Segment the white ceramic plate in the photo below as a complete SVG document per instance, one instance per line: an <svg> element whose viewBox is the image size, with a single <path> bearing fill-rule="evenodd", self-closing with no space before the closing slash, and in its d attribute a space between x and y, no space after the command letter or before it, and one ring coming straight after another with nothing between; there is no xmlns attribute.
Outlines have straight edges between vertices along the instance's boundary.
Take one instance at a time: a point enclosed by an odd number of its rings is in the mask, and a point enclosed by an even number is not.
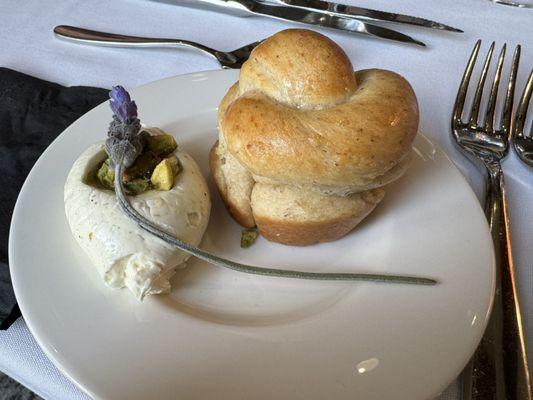
<svg viewBox="0 0 533 400"><path fill-rule="evenodd" d="M306 399L423 400L438 394L456 377L474 350L485 326L493 292L494 274L492 245L482 210L465 180L443 153L420 134L415 143L417 155L407 175L391 186L382 204L358 229L339 241L303 248L278 245L261 239L250 249L239 248L240 227L230 219L210 182L213 201L212 217L202 247L239 261L263 265L292 266L311 271L357 271L420 275L437 278L441 283L434 287L364 283L317 282L252 276L192 261L190 267L175 276L173 293L138 302L125 290L114 290L104 286L90 262L71 237L63 209L63 183L74 160L90 144L105 137L111 114L105 103L75 122L45 151L29 175L19 197L12 222L9 253L14 288L26 322L39 344L60 370L95 399L117 400L122 399ZM208 177L207 154L217 137L216 110L221 97L238 76L236 71L221 71L174 77L132 90L143 123L158 126L175 135L180 145L195 157Z"/></svg>

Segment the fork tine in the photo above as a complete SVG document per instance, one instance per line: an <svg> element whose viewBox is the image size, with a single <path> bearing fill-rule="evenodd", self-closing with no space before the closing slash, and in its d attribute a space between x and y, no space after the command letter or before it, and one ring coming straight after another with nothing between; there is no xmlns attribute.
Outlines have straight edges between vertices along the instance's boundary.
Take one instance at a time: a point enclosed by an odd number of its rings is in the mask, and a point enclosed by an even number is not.
<svg viewBox="0 0 533 400"><path fill-rule="evenodd" d="M521 50L521 46L517 45L514 53L512 66L509 78L507 93L504 106L502 118L501 128L503 132L506 136L510 134L511 130L512 120L512 112L514 100L514 94L519 63ZM525 95L527 91L527 85L524 94ZM524 112L524 115L527 110L527 106ZM519 122L518 118L516 122ZM525 120L525 114L524 117Z"/></svg>
<svg viewBox="0 0 533 400"><path fill-rule="evenodd" d="M506 44L504 44L500 53L499 57L496 71L490 93L485 119L485 129L488 133L493 132L494 122L495 109L498 92L502 69L506 51Z"/></svg>
<svg viewBox="0 0 533 400"><path fill-rule="evenodd" d="M481 40L478 40L475 45L473 49L472 53L468 62L460 85L458 91L453 111L452 125L461 123L461 118L463 113L464 105L469 84L470 78L472 74L479 50L481 44Z"/></svg>
<svg viewBox="0 0 533 400"><path fill-rule="evenodd" d="M515 120L515 125L513 129L514 136L520 138L524 136L524 126L527 112L530 101L533 91L533 68L532 70L522 96L519 103Z"/></svg>
<svg viewBox="0 0 533 400"><path fill-rule="evenodd" d="M480 76L477 88L475 94L471 111L470 121L470 125L474 126L477 125L478 118L481 100L484 88L486 78L488 71L494 48L496 42L492 42L486 57L482 72Z"/></svg>

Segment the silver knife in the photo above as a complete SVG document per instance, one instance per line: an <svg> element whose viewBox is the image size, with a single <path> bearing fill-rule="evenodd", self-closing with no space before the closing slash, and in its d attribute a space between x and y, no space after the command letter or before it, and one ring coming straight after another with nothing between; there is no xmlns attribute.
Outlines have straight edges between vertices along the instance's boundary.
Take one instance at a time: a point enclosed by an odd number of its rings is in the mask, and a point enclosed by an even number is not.
<svg viewBox="0 0 533 400"><path fill-rule="evenodd" d="M268 2L296 7L304 9L322 12L326 12L332 15L357 18L361 20L380 21L401 23L454 32L463 32L462 30L437 22L422 18L401 14L387 12L342 4L321 0L266 0Z"/></svg>
<svg viewBox="0 0 533 400"><path fill-rule="evenodd" d="M261 2L254 0L151 0L154 1L183 6L227 12L236 15L256 15L269 17L282 20L289 21L365 35L377 38L407 43L412 43L421 46L425 46L424 43L404 34L384 27L378 26L349 17L338 16L316 11L309 10L291 6L270 4Z"/></svg>

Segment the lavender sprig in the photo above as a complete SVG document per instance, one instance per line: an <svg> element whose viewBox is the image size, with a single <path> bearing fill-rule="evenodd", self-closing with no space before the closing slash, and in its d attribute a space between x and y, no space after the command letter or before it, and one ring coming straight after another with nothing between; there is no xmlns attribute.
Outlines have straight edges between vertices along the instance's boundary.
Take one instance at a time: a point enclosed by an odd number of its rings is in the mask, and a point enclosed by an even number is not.
<svg viewBox="0 0 533 400"><path fill-rule="evenodd" d="M132 101L128 92L121 86L114 86L109 94L110 98L110 106L114 114L108 130L108 138L105 144L106 150L109 155L111 167L114 168L118 160L122 158L124 167L131 166L142 150L142 146L139 135L141 127L140 121L137 117L137 107L134 101Z"/></svg>
<svg viewBox="0 0 533 400"><path fill-rule="evenodd" d="M131 98L128 92L122 86L118 85L113 87L109 94L110 100L110 106L115 116L121 121L125 121L129 119L137 118L137 107L135 102L131 100Z"/></svg>
<svg viewBox="0 0 533 400"><path fill-rule="evenodd" d="M276 277L318 280L356 281L370 281L388 283L424 285L434 285L438 282L430 278L381 274L355 273L331 273L309 272L261 267L243 264L217 256L183 241L162 230L132 207L124 191L122 177L124 169L131 165L142 151L142 147L139 140L140 122L137 116L137 108L126 90L120 86L115 86L110 93L110 104L114 113L113 120L110 125L106 147L115 171L114 187L119 206L124 213L142 229L189 254L214 265L246 273Z"/></svg>

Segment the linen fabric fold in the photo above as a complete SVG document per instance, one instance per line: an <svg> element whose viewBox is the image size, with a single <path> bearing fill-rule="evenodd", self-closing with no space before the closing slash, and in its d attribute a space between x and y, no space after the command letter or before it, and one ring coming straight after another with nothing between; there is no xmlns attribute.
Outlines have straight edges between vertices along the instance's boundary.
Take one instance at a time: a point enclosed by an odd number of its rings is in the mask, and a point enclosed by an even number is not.
<svg viewBox="0 0 533 400"><path fill-rule="evenodd" d="M10 224L17 197L27 175L38 158L50 143L69 125L92 108L108 99L108 89L83 86L66 87L46 81L9 69L0 67L0 329L5 330L21 315L13 291L9 274L8 243ZM29 249L29 251L38 251L38 249Z"/></svg>

